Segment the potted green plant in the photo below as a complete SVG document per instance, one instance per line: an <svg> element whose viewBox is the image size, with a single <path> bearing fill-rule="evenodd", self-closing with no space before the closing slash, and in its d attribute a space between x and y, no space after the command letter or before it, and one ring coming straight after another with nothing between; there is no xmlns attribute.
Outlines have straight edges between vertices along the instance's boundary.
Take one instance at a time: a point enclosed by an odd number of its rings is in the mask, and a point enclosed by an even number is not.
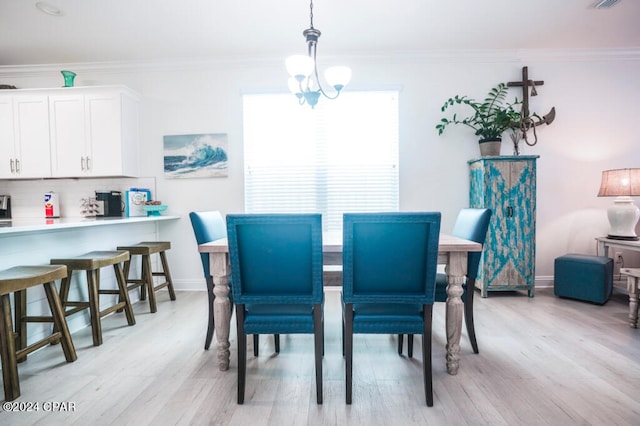
<svg viewBox="0 0 640 426"><path fill-rule="evenodd" d="M472 114L460 119L455 112L451 118L442 118L440 123L436 127L440 136L448 125L455 124L463 124L473 129L476 135L480 137L479 141L481 156L499 155L500 151L502 134L508 129L516 128L521 119L521 113L514 107L522 102L517 101L517 97L513 103L506 103L506 96L508 88L505 83L500 83L490 90L484 101L480 102L465 96L456 96L448 99L441 108L442 113L456 105L466 105L472 109Z"/></svg>

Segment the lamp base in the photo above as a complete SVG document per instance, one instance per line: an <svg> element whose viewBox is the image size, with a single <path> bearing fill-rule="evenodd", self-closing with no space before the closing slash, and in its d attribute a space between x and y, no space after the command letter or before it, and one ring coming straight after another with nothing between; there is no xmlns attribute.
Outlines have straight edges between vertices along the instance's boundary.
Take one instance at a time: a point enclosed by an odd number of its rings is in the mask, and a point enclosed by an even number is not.
<svg viewBox="0 0 640 426"><path fill-rule="evenodd" d="M607 214L610 225L609 238L629 240L637 240L638 237L635 231L636 225L640 217L640 210L633 202L630 196L619 196L614 200L614 204L608 208Z"/></svg>

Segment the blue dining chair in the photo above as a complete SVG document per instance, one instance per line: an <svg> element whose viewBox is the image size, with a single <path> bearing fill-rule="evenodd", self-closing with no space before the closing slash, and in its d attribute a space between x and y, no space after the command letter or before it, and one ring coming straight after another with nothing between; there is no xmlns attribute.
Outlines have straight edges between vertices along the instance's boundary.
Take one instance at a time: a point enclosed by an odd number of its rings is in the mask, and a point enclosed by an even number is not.
<svg viewBox="0 0 640 426"><path fill-rule="evenodd" d="M239 214L227 216L227 230L232 276L232 289L236 306L236 313L238 348L238 404L243 404L244 400L246 377L246 334L314 334L314 343L317 403L322 405L322 355L324 350L323 335L323 275L322 226L320 214Z"/></svg>
<svg viewBox="0 0 640 426"><path fill-rule="evenodd" d="M484 244L492 213L491 209L464 208L459 213L451 235ZM467 260L467 273L465 282L463 285L464 292L462 297L464 304L464 315L467 332L474 353L479 354L474 325L473 304L475 281L478 274L480 261L482 252L469 252ZM446 302L447 298L446 290L447 286L446 275L443 273L437 273L436 280L435 302ZM413 355L413 335L408 335L407 342L408 355L411 359ZM402 355L403 341L403 335L398 335L398 353Z"/></svg>
<svg viewBox="0 0 640 426"><path fill-rule="evenodd" d="M432 310L434 299L441 214L437 212L425 213L377 213L343 214L343 333L346 362L346 404L352 403L353 333L378 334L423 334L422 343L424 388L427 407L433 405L431 350Z"/></svg>
<svg viewBox="0 0 640 426"><path fill-rule="evenodd" d="M200 212L190 212L189 215L195 236L198 245L202 244L226 237L226 226L223 218L219 211L204 211ZM201 260L203 271L207 286L209 311L209 318L204 348L209 350L215 329L213 305L215 299L213 278L210 272L210 266L209 253L200 253ZM258 356L259 344L259 336L254 334L253 338L254 356ZM274 338L275 351L279 353L280 347L278 334ZM233 302L232 292L229 294L232 304Z"/></svg>

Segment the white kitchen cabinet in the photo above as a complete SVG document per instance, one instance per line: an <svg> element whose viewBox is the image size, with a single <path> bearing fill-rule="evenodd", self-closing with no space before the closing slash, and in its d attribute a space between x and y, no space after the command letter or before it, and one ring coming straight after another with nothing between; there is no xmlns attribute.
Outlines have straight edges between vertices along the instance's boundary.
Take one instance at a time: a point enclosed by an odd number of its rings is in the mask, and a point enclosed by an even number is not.
<svg viewBox="0 0 640 426"><path fill-rule="evenodd" d="M54 93L49 96L49 108L51 120L51 151L52 177L96 177L119 176L138 176L138 100L136 95L122 87L67 88L61 93Z"/></svg>
<svg viewBox="0 0 640 426"><path fill-rule="evenodd" d="M51 177L51 169L49 135L49 123L48 100L47 95L42 93L25 93L17 94L13 90L0 94L0 178L11 179Z"/></svg>

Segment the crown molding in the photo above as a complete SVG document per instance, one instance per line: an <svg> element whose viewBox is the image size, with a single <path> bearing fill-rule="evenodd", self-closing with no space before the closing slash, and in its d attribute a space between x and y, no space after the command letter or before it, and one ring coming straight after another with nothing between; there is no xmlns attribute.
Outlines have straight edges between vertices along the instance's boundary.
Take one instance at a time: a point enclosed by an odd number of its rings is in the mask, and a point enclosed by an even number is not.
<svg viewBox="0 0 640 426"><path fill-rule="evenodd" d="M557 62L622 61L640 61L640 47L638 48L601 49L548 49L440 50L413 52L398 52L394 53L382 52L345 54L324 57L323 62L328 62L348 59L350 63L382 63L391 64L422 63L474 63L534 61ZM176 71L235 66L282 66L284 58L264 57L217 57L213 58L183 58L152 61L89 62L50 64L14 65L0 65L0 77L49 76L51 72L58 72L63 69L71 69L75 71L96 72L112 74L149 71Z"/></svg>

